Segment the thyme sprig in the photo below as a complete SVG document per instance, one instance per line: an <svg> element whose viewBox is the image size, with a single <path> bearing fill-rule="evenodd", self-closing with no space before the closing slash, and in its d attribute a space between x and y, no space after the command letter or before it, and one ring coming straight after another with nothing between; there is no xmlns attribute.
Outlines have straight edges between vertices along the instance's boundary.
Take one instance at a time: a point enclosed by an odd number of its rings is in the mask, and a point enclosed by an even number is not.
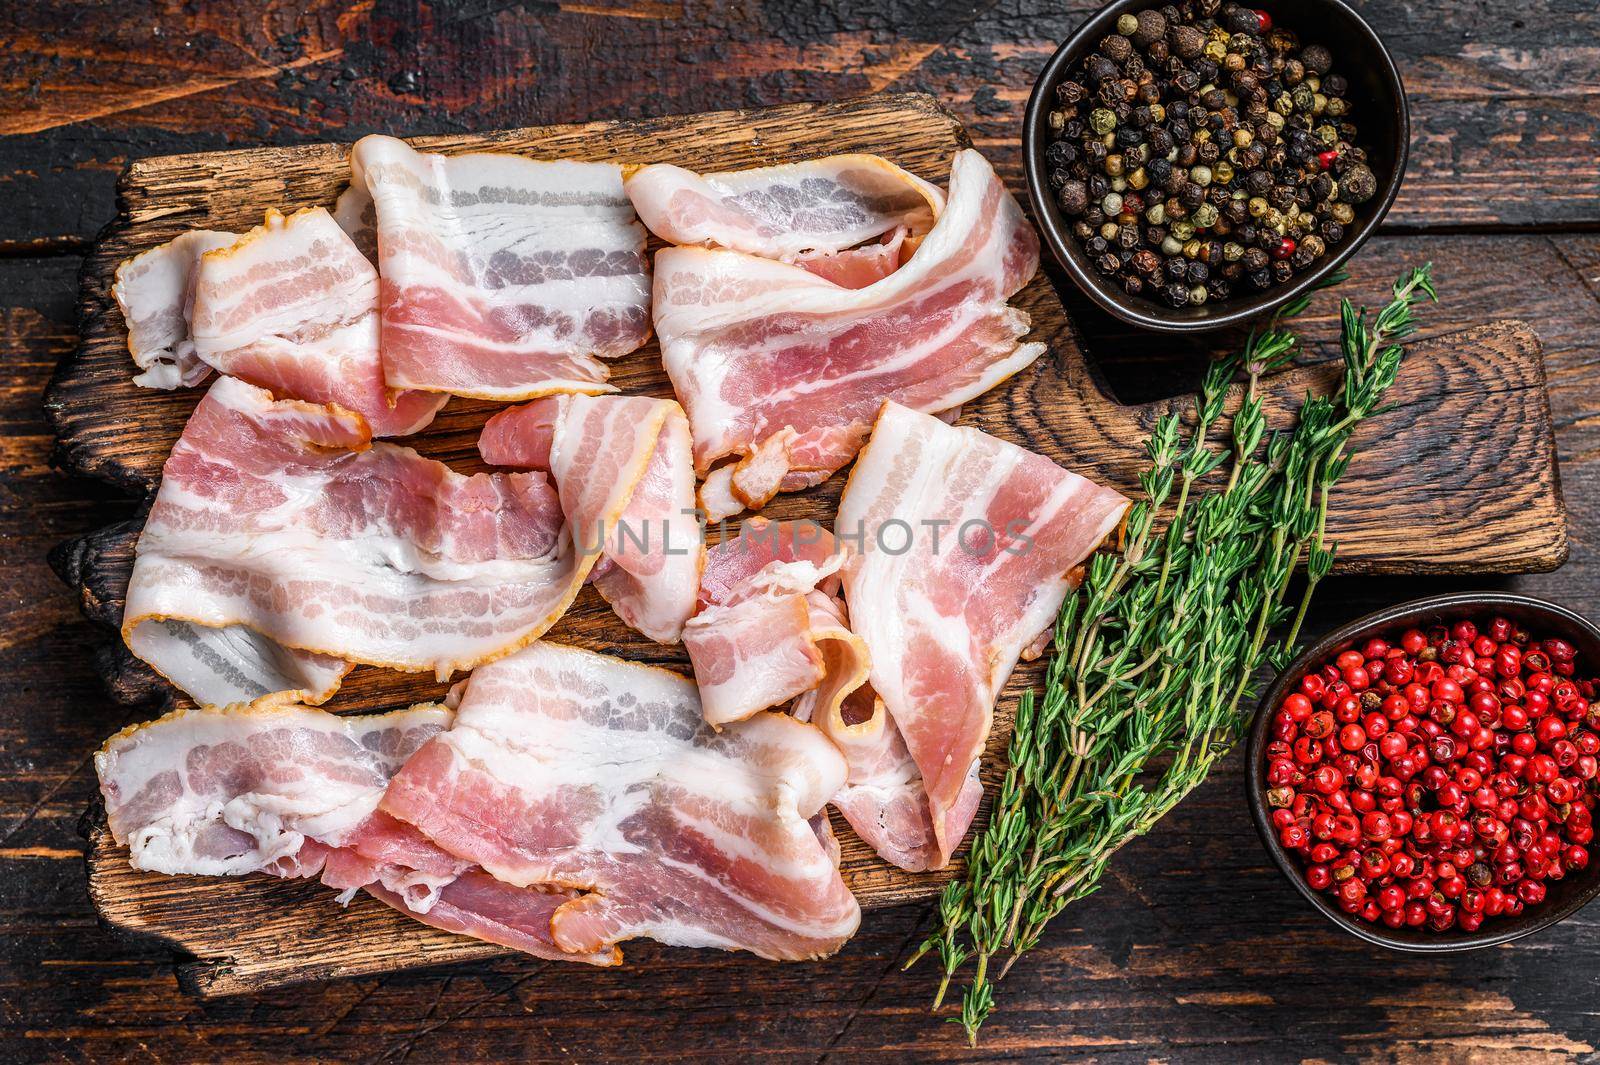
<svg viewBox="0 0 1600 1065"><path fill-rule="evenodd" d="M1027 691L1019 701L1008 769L989 822L973 841L964 878L947 885L939 900L937 925L908 965L933 952L942 966L935 1010L972 962L957 1018L972 1042L994 1008L993 986L1065 907L1097 890L1112 855L1151 827L1198 785L1240 737L1259 667L1291 658L1312 592L1330 570L1337 546L1325 538L1330 492L1349 465L1352 434L1379 406L1397 375L1419 297L1435 298L1429 265L1400 276L1387 305L1374 316L1341 301L1342 382L1330 395L1307 395L1293 426L1271 432L1260 392L1261 379L1294 359L1300 341L1282 322L1306 309L1308 296L1287 307L1234 356L1211 364L1195 399L1188 429L1177 410L1160 416L1145 447L1149 463L1127 518L1121 551L1096 554L1057 618L1053 656L1041 692ZM1285 602L1293 575L1303 561L1307 579L1296 609ZM1238 380L1238 403L1219 444L1214 442Z"/></svg>

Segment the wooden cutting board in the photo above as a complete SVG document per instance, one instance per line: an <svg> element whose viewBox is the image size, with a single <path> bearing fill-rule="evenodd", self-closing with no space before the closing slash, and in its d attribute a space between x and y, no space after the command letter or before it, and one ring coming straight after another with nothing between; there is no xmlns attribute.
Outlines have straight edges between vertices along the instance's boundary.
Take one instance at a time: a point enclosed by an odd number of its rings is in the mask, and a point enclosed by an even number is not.
<svg viewBox="0 0 1600 1065"><path fill-rule="evenodd" d="M1539 342L1523 323L1502 321L1415 345L1392 395L1397 407L1362 430L1360 454L1337 494L1329 524L1344 572L1401 573L1523 572L1555 568L1568 550ZM60 366L45 398L66 468L146 493L200 393L147 391L131 385L124 327L109 291L117 263L194 227L240 231L259 223L264 209L330 205L347 180L347 145L326 144L154 158L133 163L121 177L118 218L104 230L82 273L82 347ZM158 876L133 871L96 810L86 815L90 894L104 922L117 929L158 936L189 957L178 969L185 986L202 995L228 995L285 983L493 956L503 949L423 927L363 896L342 911L319 885L254 877L234 879ZM621 162L672 162L700 170L744 168L852 151L876 152L942 185L952 153L969 142L958 122L929 95L878 95L846 102L416 139L416 146L436 151L492 150ZM961 421L1033 448L1086 475L1131 491L1143 462L1142 442L1158 415L1187 399L1127 408L1105 394L1049 281L1041 273L1017 300L1050 350L1035 366L966 408ZM63 545L52 558L64 578L80 589L86 614L114 628L119 624L138 520ZM687 668L680 649L659 647L626 629L590 589L550 636L607 653ZM879 861L838 819L847 881L868 909L932 895L950 874L906 874ZM384 709L442 695L444 686L423 677L359 668L329 708L343 711ZM415 446L462 469L476 469L475 436L492 404L455 399ZM117 698L175 700L169 688L112 641L98 664ZM1334 367L1309 367L1278 375L1267 387L1274 424L1284 425L1308 388L1323 388L1336 377ZM654 343L613 365L624 391L671 395ZM807 493L779 498L767 515L830 520L845 478L837 477ZM1019 670L1003 699L983 771L991 792L1001 772L1015 693L1038 677L1038 665Z"/></svg>

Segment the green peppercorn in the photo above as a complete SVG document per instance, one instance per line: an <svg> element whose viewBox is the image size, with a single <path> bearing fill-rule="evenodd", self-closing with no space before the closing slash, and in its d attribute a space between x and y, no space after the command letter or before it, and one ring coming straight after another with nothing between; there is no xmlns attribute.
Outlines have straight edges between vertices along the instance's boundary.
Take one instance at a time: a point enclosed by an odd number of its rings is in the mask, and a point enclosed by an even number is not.
<svg viewBox="0 0 1600 1065"><path fill-rule="evenodd" d="M1300 243L1300 249L1310 255L1313 259L1325 254L1326 246L1322 238L1314 234L1308 234Z"/></svg>
<svg viewBox="0 0 1600 1065"><path fill-rule="evenodd" d="M1104 108L1097 108L1090 113L1090 128L1097 134L1103 135L1111 133L1116 125L1116 115L1111 111Z"/></svg>
<svg viewBox="0 0 1600 1065"><path fill-rule="evenodd" d="M1244 254L1244 247L1239 243L1230 241L1224 244L1223 249L1223 256L1226 261L1231 262L1238 261Z"/></svg>
<svg viewBox="0 0 1600 1065"><path fill-rule="evenodd" d="M1211 203L1205 203L1196 209L1192 217L1194 226L1201 229L1209 229L1218 222L1219 216L1216 208Z"/></svg>
<svg viewBox="0 0 1600 1065"><path fill-rule="evenodd" d="M1188 292L1190 304L1198 306L1205 303L1208 297L1207 288L1203 285L1194 285Z"/></svg>
<svg viewBox="0 0 1600 1065"><path fill-rule="evenodd" d="M1192 260L1200 254L1202 246L1202 242L1197 239L1190 239L1183 244L1182 248L1182 252L1185 257Z"/></svg>
<svg viewBox="0 0 1600 1065"><path fill-rule="evenodd" d="M1219 162L1212 168L1214 180L1219 184L1227 184L1232 181L1235 173L1232 165L1227 162Z"/></svg>
<svg viewBox="0 0 1600 1065"><path fill-rule="evenodd" d="M1325 114L1332 117L1340 117L1344 115L1348 112L1348 105L1346 101L1338 96L1328 97L1325 109Z"/></svg>
<svg viewBox="0 0 1600 1065"><path fill-rule="evenodd" d="M1145 218L1147 222L1153 226L1159 226L1164 224L1166 220L1166 209L1164 203L1158 202L1148 208L1145 213Z"/></svg>
<svg viewBox="0 0 1600 1065"><path fill-rule="evenodd" d="M1127 182L1130 188L1137 190L1142 190L1148 186L1148 177L1145 168L1141 167L1127 175Z"/></svg>
<svg viewBox="0 0 1600 1065"><path fill-rule="evenodd" d="M1181 247L1182 243L1192 239L1194 232L1194 226L1188 220L1180 220L1172 223L1169 229L1172 236L1179 242Z"/></svg>
<svg viewBox="0 0 1600 1065"><path fill-rule="evenodd" d="M1137 17L1131 14L1123 14L1116 20L1116 27L1117 33L1131 37L1139 30L1139 22Z"/></svg>
<svg viewBox="0 0 1600 1065"><path fill-rule="evenodd" d="M1265 198L1258 196L1250 198L1248 202L1248 209L1250 216L1258 219L1266 216L1270 210L1270 206Z"/></svg>
<svg viewBox="0 0 1600 1065"><path fill-rule="evenodd" d="M1109 221L1101 225L1099 232L1102 237L1108 241L1115 240L1119 232L1119 226L1114 222Z"/></svg>
<svg viewBox="0 0 1600 1065"><path fill-rule="evenodd" d="M1245 148L1251 145L1254 139L1253 135L1249 129L1241 126L1235 129L1232 134L1232 141L1236 148Z"/></svg>
<svg viewBox="0 0 1600 1065"><path fill-rule="evenodd" d="M1196 165L1190 169L1189 174L1191 181L1203 188L1211 184L1214 175L1210 167L1203 165Z"/></svg>
<svg viewBox="0 0 1600 1065"><path fill-rule="evenodd" d="M1175 237L1169 234L1161 243L1160 248L1163 254L1170 258L1180 255L1184 245Z"/></svg>

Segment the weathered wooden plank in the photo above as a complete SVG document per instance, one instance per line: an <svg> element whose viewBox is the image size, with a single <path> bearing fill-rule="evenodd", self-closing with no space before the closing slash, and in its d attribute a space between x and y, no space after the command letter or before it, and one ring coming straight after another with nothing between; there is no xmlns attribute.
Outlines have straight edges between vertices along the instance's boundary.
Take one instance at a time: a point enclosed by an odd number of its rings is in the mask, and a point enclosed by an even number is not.
<svg viewBox="0 0 1600 1065"><path fill-rule="evenodd" d="M379 130L407 135L780 104L890 89L930 91L948 102L1009 178L1021 182L1017 134L1026 93L1050 52L1098 3L1015 0L973 5L898 0L820 5L746 4L723 0L620 0L598 3L487 4L465 0L350 5L342 0L275 6L239 18L237 6L195 12L157 0L134 0L118 19L89 19L73 0L37 0L6 7L7 50L0 57L0 134L0 183L13 210L11 239L90 238L98 221L111 215L116 170L135 157L208 148L348 138ZM1416 116L1412 170L1390 223L1407 226L1550 225L1600 222L1600 106L1594 95L1600 13L1582 0L1522 6L1508 18L1492 3L1359 5L1393 49L1412 96Z"/></svg>

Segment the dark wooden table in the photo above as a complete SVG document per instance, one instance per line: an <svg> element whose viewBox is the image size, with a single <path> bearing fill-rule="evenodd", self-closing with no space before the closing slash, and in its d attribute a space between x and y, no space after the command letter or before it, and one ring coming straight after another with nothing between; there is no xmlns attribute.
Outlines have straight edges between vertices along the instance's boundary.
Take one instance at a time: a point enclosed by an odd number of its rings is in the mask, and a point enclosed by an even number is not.
<svg viewBox="0 0 1600 1065"><path fill-rule="evenodd" d="M78 819L95 790L89 755L107 734L140 716L103 696L90 663L104 643L44 562L53 544L132 513L134 501L55 470L39 397L57 359L74 346L76 270L99 225L112 218L114 177L130 159L162 153L398 133L445 132L837 98L880 89L922 89L942 97L1020 190L1017 132L1030 83L1052 49L1092 5L1085 0L753 0L710 4L690 0L307 0L303 3L9 0L0 9L0 693L0 1060L734 1059L901 1060L1595 1060L1600 1046L1600 907L1530 941L1459 958L1399 958L1362 945L1327 926L1267 864L1245 811L1237 756L1157 830L1119 856L1102 891L1061 917L1039 950L1007 978L978 1052L927 1012L931 974L899 971L930 917L926 904L872 914L840 956L824 964L776 966L741 956L637 946L620 974L515 960L288 990L205 1005L181 995L161 947L118 941L99 928L86 900ZM1430 333L1511 314L1529 320L1544 339L1574 549L1562 571L1498 583L1600 612L1600 192L1600 13L1592 0L1462 0L1447 4L1371 0L1359 4L1397 54L1416 115L1410 174L1383 233L1354 261L1351 291L1371 302L1404 264L1433 260L1444 303L1426 317ZM1178 390L1192 379L1202 349L1129 336L1085 311L1079 320L1109 380L1127 401ZM1345 580L1326 585L1315 620L1323 628L1383 602L1460 586L1453 581ZM1498 456L1462 453L1426 460L1493 464ZM1307 327L1326 342L1332 321L1323 311Z"/></svg>

